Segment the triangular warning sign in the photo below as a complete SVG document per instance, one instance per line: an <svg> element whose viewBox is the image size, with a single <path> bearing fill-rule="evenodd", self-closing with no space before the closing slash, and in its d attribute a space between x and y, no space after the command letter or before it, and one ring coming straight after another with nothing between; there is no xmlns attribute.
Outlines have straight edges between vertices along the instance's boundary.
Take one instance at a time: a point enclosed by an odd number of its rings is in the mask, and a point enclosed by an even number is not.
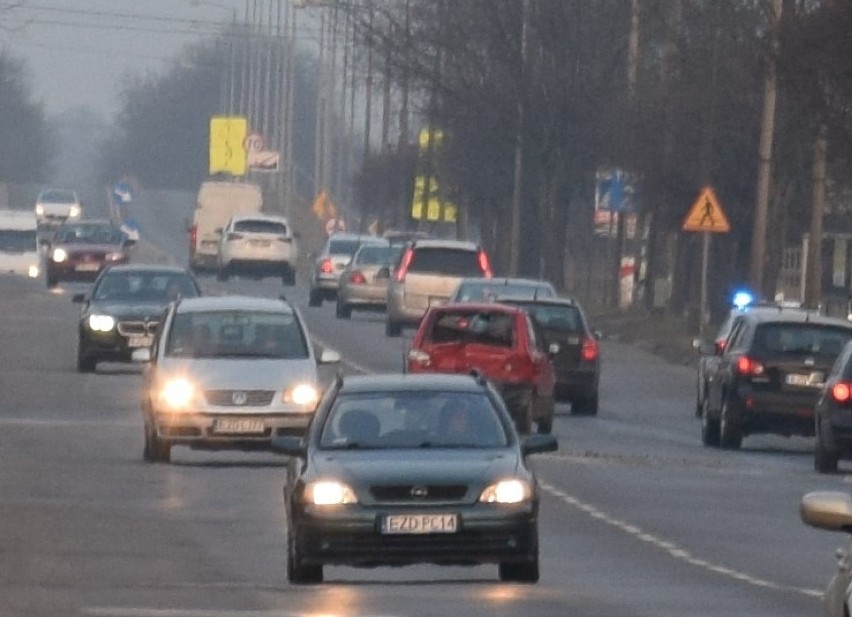
<svg viewBox="0 0 852 617"><path fill-rule="evenodd" d="M730 231L730 224L712 188L706 186L692 206L682 226L683 231L726 233Z"/></svg>

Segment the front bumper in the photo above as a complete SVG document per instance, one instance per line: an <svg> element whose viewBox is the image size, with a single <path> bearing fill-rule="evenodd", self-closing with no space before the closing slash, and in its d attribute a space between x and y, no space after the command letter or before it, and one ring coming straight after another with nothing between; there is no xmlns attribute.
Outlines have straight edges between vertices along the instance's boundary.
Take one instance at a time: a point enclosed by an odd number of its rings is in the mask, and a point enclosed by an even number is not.
<svg viewBox="0 0 852 617"><path fill-rule="evenodd" d="M222 413L200 412L176 413L159 412L154 415L154 424L158 437L175 445L186 445L196 449L219 450L269 450L274 439L280 436L294 435L299 436L304 435L313 414L300 412L284 413ZM263 431L244 433L238 431L222 432L216 427L219 420L236 420L259 421L263 422Z"/></svg>
<svg viewBox="0 0 852 617"><path fill-rule="evenodd" d="M149 344L140 344L130 345L130 338L121 334L115 328L108 332L94 332L87 329L81 334L80 343L84 351L84 355L100 361L131 362L131 354L135 349L147 347Z"/></svg>
<svg viewBox="0 0 852 617"><path fill-rule="evenodd" d="M473 505L427 507L420 505L415 510L403 506L389 507L355 505L335 508L322 508L315 506L300 506L295 518L302 556L307 563L348 565L366 567L382 565L409 565L421 563L468 565L529 560L537 550L537 508L532 502L511 507L477 503ZM382 519L389 514L427 512L432 513L457 513L460 518L458 531L454 533L414 534L382 534Z"/></svg>

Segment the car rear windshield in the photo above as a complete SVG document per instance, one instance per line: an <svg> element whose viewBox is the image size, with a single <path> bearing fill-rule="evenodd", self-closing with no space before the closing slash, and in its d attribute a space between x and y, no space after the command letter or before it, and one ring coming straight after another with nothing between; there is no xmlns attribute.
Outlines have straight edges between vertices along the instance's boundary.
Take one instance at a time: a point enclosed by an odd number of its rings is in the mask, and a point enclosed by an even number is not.
<svg viewBox="0 0 852 617"><path fill-rule="evenodd" d="M488 396L480 392L460 392L436 390L407 391L341 394L335 401L325 421L320 438L320 448L332 449L380 448L384 449L433 448L500 448L508 446L508 439L504 425Z"/></svg>
<svg viewBox="0 0 852 617"><path fill-rule="evenodd" d="M380 265L393 263L400 252L400 247L380 246L370 246L361 248L357 255L357 263L367 265Z"/></svg>
<svg viewBox="0 0 852 617"><path fill-rule="evenodd" d="M408 273L437 273L452 276L466 277L483 276L485 273L479 261L478 254L475 250L438 247L419 247L414 249L412 259L408 269Z"/></svg>
<svg viewBox="0 0 852 617"><path fill-rule="evenodd" d="M347 255L351 257L364 243L364 241L357 239L337 239L335 240L330 240L328 252L333 255Z"/></svg>
<svg viewBox="0 0 852 617"><path fill-rule="evenodd" d="M834 358L839 354L846 342L852 339L852 329L811 323L766 323L758 326L755 332L752 348L754 353L762 354L803 354Z"/></svg>
<svg viewBox="0 0 852 617"><path fill-rule="evenodd" d="M255 233L263 233L283 235L287 235L288 232L287 227L284 223L272 221L260 220L240 220L234 222L234 231L238 232Z"/></svg>
<svg viewBox="0 0 852 617"><path fill-rule="evenodd" d="M83 225L77 226L67 226L60 229L57 233L54 242L65 244L120 244L124 241L124 236L121 231L116 228L109 226Z"/></svg>
<svg viewBox="0 0 852 617"><path fill-rule="evenodd" d="M512 347L514 343L514 318L511 314L500 312L451 310L438 312L433 321L431 330L426 337L429 342L441 344L446 343L476 344L500 347Z"/></svg>
<svg viewBox="0 0 852 617"><path fill-rule="evenodd" d="M37 250L36 230L30 230L0 229L0 251L11 253L17 253L32 252Z"/></svg>
<svg viewBox="0 0 852 617"><path fill-rule="evenodd" d="M552 331L558 333L581 333L585 330L581 313L578 307L565 305L550 305L529 303L531 304L520 304L536 321L546 331Z"/></svg>
<svg viewBox="0 0 852 617"><path fill-rule="evenodd" d="M306 341L299 323L292 313L241 311L184 312L175 316L167 342L166 355L179 357L210 358L306 359L309 355Z"/></svg>
<svg viewBox="0 0 852 617"><path fill-rule="evenodd" d="M482 281L470 281L462 284L456 295L459 301L476 301L490 299L498 299L502 297L521 298L531 298L536 297L545 298L554 296L552 287L547 283L491 282L487 279Z"/></svg>

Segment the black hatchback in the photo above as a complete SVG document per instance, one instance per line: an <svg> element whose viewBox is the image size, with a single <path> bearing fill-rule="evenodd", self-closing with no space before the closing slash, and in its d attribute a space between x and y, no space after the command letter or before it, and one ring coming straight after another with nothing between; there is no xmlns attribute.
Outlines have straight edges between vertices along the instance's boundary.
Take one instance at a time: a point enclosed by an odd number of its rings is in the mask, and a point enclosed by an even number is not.
<svg viewBox="0 0 852 617"><path fill-rule="evenodd" d="M746 313L736 324L714 371L708 376L707 391L701 413L701 432L703 445L739 449L744 437L752 434L769 433L787 436L813 436L815 432L814 411L820 391L832 366L844 345L852 338L852 323L808 311L776 312Z"/></svg>
<svg viewBox="0 0 852 617"><path fill-rule="evenodd" d="M815 424L816 436L814 466L816 471L824 474L837 471L839 459L852 459L852 342L849 342L844 348L838 357L821 391L815 410Z"/></svg>
<svg viewBox="0 0 852 617"><path fill-rule="evenodd" d="M497 302L522 307L540 327L545 338L546 346L550 348L555 380L555 398L561 401L570 401L572 414L577 415L596 415L598 410L601 363L597 332L592 330L581 307L576 301L566 298L522 298L497 296Z"/></svg>

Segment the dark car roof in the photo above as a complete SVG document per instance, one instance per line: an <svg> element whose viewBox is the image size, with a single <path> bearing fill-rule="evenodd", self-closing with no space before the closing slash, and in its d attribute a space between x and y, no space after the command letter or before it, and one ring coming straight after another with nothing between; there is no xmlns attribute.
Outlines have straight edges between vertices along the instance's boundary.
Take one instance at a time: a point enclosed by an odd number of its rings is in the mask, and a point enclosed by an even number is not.
<svg viewBox="0 0 852 617"><path fill-rule="evenodd" d="M384 391L419 391L423 390L480 391L483 385L472 376L463 374L443 374L439 373L405 374L386 374L362 375L345 377L341 391L349 393Z"/></svg>
<svg viewBox="0 0 852 617"><path fill-rule="evenodd" d="M811 323L819 325L834 326L839 326L852 330L852 322L837 318L826 316L812 311L794 310L785 310L773 311L766 311L748 312L744 314L744 319L758 323Z"/></svg>
<svg viewBox="0 0 852 617"><path fill-rule="evenodd" d="M531 304L543 305L564 306L578 307L577 302L570 298L548 297L529 298L525 297L510 297L512 296L502 297L498 297L498 302L504 304L522 304L526 305Z"/></svg>

